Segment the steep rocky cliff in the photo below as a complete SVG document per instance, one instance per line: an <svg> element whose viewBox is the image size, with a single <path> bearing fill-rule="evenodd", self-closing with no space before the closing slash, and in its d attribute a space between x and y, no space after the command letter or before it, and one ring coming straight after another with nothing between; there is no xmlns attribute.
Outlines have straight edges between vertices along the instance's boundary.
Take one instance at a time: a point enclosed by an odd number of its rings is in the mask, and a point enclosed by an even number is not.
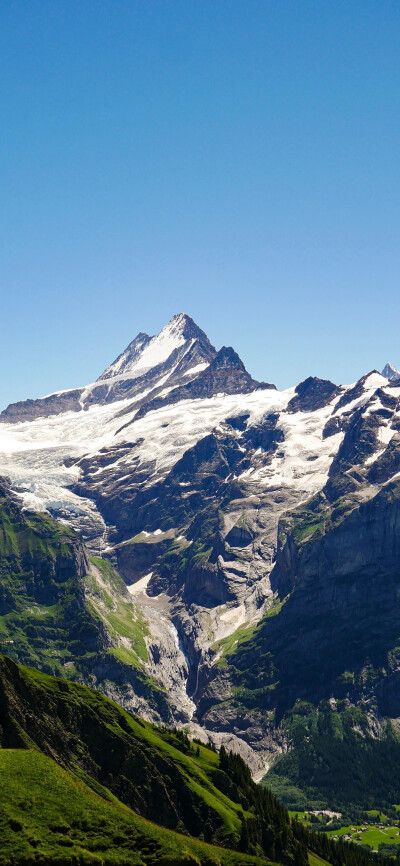
<svg viewBox="0 0 400 866"><path fill-rule="evenodd" d="M145 670L147 626L120 578L109 563L90 557L76 533L47 515L23 511L5 484L0 486L0 650L18 661L35 666L48 673L97 685L102 690L136 709L142 706L159 718L172 719L164 691L157 686Z"/></svg>

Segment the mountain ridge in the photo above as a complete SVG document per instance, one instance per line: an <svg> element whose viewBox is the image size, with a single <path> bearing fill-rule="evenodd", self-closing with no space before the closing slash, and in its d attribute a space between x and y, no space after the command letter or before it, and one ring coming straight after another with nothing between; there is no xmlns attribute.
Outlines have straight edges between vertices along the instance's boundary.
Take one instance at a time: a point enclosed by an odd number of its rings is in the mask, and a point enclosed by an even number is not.
<svg viewBox="0 0 400 866"><path fill-rule="evenodd" d="M345 538L336 530L342 516L352 512L361 532L364 510L382 491L398 497L397 478L400 472L400 385L373 370L348 387L313 376L285 391L254 381L231 346L216 351L190 317L179 315L162 330L160 338L140 334L93 385L46 404L44 417L31 404L10 406L0 425L0 471L25 509L46 510L81 534L91 556L104 557L126 583L118 592L134 601L143 623L141 671L165 703L159 713L219 746L227 742L244 756L259 777L289 742L278 715L291 709L287 700L275 707L269 665L283 666L284 650L271 639L284 625L293 605L280 590L285 586L298 607L306 589L299 577L306 542L311 545L325 526L327 539ZM129 709L157 718L157 705L144 702L134 688L124 697L119 689L116 695ZM245 656L243 640L262 666L256 677L250 664L246 685L236 679ZM96 611L108 629L116 611L103 606L96 588ZM350 665L352 675L360 677L365 658L354 663L348 641L342 663ZM348 573L330 587L344 601L345 590L340 583L352 580L350 557ZM369 566L380 580L378 544ZM146 368L146 351L155 346L155 366ZM310 654L318 647L317 633L309 628ZM118 653L124 655L123 634L117 633ZM107 378L116 363L126 373ZM361 701L360 692L352 691L347 700ZM336 675L327 684L334 698ZM388 615L381 592L383 623ZM377 675L375 700L383 685ZM294 536L284 527L296 525Z"/></svg>

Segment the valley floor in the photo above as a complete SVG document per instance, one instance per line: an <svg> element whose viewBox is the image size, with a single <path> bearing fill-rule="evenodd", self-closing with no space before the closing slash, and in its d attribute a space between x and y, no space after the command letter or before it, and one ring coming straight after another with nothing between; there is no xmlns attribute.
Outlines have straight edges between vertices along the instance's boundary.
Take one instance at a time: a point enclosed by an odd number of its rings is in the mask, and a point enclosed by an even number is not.
<svg viewBox="0 0 400 866"><path fill-rule="evenodd" d="M377 810L375 815L368 815L368 819L362 823L354 822L337 826L335 821L335 829L329 829L330 824L336 820L332 818L326 825L326 835L331 838L370 846L371 850L378 851L382 845L396 846L393 851L393 856L396 856L396 849L400 849L400 825L399 821L393 822ZM313 820L312 812L289 811L290 816L298 820L310 829L321 829L322 818L315 816Z"/></svg>

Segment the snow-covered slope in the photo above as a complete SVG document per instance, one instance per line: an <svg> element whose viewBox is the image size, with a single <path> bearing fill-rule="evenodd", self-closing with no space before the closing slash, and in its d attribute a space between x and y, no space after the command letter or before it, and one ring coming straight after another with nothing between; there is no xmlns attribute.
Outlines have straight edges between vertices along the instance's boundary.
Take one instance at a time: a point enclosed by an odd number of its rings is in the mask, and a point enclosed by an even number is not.
<svg viewBox="0 0 400 866"><path fill-rule="evenodd" d="M140 332L121 354L117 358L111 365L109 365L99 378L99 380L114 378L120 375L128 373L140 366L140 360L143 355L144 350L149 343L153 342L156 338L151 338L147 334Z"/></svg>
<svg viewBox="0 0 400 866"><path fill-rule="evenodd" d="M184 665L187 694L181 698L188 720L196 711L196 704L206 687L207 671L215 662L217 642L233 633L240 624L257 622L273 599L269 576L275 560L278 518L317 494L330 501L348 490L366 500L400 472L400 390L385 367L384 376L374 371L348 387L312 377L284 392L253 380L232 348L216 351L204 333L186 314L175 316L156 338L140 333L94 384L9 406L0 416L0 474L7 477L27 508L46 510L80 530L92 551L109 556L118 567L149 625L149 645L165 644L167 633L175 650L162 662L149 661L149 673L167 686L174 678L174 665Z"/></svg>

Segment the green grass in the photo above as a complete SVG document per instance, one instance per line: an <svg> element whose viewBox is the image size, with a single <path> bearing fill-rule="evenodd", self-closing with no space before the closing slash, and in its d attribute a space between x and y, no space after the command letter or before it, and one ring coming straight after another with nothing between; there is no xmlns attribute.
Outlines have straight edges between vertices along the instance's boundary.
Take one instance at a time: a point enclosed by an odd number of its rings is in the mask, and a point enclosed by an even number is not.
<svg viewBox="0 0 400 866"><path fill-rule="evenodd" d="M327 866L327 861L323 859L316 854L309 852L308 856L309 866Z"/></svg>
<svg viewBox="0 0 400 866"><path fill-rule="evenodd" d="M382 843L400 845L399 827L388 826L383 829L375 827L370 827L366 832L361 832L361 825L352 824L348 826L342 827L338 830L334 831L328 831L328 836L342 836L346 834L350 835L352 840L362 842L360 843L370 845L374 850L378 850L379 845ZM356 827L356 832L351 831L351 827Z"/></svg>
<svg viewBox="0 0 400 866"><path fill-rule="evenodd" d="M70 772L65 771L49 758L35 750L0 750L0 864L43 862L77 864L131 864L137 866L144 864L201 864L227 866L267 863L264 859L251 857L212 846L167 830L142 819L112 796L106 801Z"/></svg>
<svg viewBox="0 0 400 866"><path fill-rule="evenodd" d="M283 607L289 596L287 596L281 600L275 595L272 603L264 615L264 619L268 619L273 617L279 614Z"/></svg>
<svg viewBox="0 0 400 866"><path fill-rule="evenodd" d="M119 761L123 762L133 750L147 759L146 772L152 777L158 765L163 766L166 773L178 771L179 777L175 782L179 789L193 793L195 802L204 803L216 813L220 820L222 838L231 839L240 835L242 807L217 788L213 781L215 773L218 773L217 757L213 751L202 746L198 760L194 751L186 755L179 747L179 740L169 731L160 729L133 716L118 705L105 699L100 693L81 685L51 678L34 669L20 666L19 670L24 682L24 687L31 696L31 701L39 714L44 706L52 729L59 729L56 736L64 741L64 750L68 751L68 766L74 765L77 771L91 765L92 741L76 745L74 736L69 733L70 717L81 719L83 712L92 730L91 739L99 736L99 727L94 728L91 719L96 718L97 724L103 726L102 745L97 746L100 750L112 747L114 751L119 748ZM33 745L31 741L24 736L24 744Z"/></svg>
<svg viewBox="0 0 400 866"><path fill-rule="evenodd" d="M118 642L121 637L130 640L130 647L118 647L118 651L114 653L127 664L142 667L141 662L148 662L148 653L145 639L149 632L146 622L138 606L133 604L128 595L124 581L109 562L96 557L90 557L91 562L100 572L103 584L96 579L96 573L94 572L86 577L86 583L92 604L96 612L106 624L111 636Z"/></svg>
<svg viewBox="0 0 400 866"><path fill-rule="evenodd" d="M191 743L184 733L157 727L134 716L91 688L45 675L0 656L0 744L0 865L9 866L40 862L45 866L101 863L105 866L124 864L178 866L224 866L267 862L263 849L274 860L305 866L308 848L314 852L310 866L318 866L315 853L334 862L334 844L326 836L311 833L291 819L269 791L263 791L252 782L250 772L240 757L222 750L219 756L205 746ZM367 866L368 857L361 849L357 863ZM254 859L236 851L238 846L257 855ZM343 863L358 864L339 849Z"/></svg>
<svg viewBox="0 0 400 866"><path fill-rule="evenodd" d="M299 821L306 826L310 825L310 817L308 811L292 810L288 810L289 816Z"/></svg>
<svg viewBox="0 0 400 866"><path fill-rule="evenodd" d="M374 818L378 820L382 819L382 822L388 820L386 815L384 815L381 811L374 809L370 809L372 810L366 810L366 813L369 818Z"/></svg>
<svg viewBox="0 0 400 866"><path fill-rule="evenodd" d="M321 520L320 522L309 524L304 525L300 527L296 527L294 534L296 541L300 542L304 541L317 534L320 536L324 533L324 524Z"/></svg>

